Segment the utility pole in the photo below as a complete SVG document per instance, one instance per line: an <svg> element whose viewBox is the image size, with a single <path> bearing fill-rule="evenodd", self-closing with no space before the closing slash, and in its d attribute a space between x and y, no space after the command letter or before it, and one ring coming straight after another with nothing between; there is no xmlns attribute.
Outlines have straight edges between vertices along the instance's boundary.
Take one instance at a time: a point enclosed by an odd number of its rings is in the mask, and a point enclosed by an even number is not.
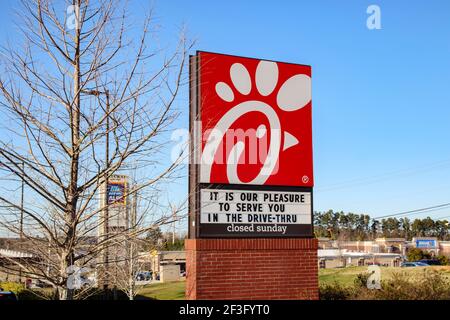
<svg viewBox="0 0 450 320"><path fill-rule="evenodd" d="M171 209L173 210L173 221L172 228L173 226L172 239L172 244L176 243L175 242L175 238L176 224L176 211L175 209Z"/></svg>
<svg viewBox="0 0 450 320"><path fill-rule="evenodd" d="M135 272L138 270L135 270L135 264L138 262L134 260L139 257L135 257L136 253L136 241L135 237L136 237L135 233L137 217L137 206L138 192L136 191L133 197L133 203L131 211L130 222L130 230L132 234L129 238L130 242L129 270L129 288L130 290L129 295L130 299L134 300L135 280ZM135 187L137 190L136 184Z"/></svg>
<svg viewBox="0 0 450 320"><path fill-rule="evenodd" d="M104 235L107 240L109 233L109 205L108 201L109 187L109 155L109 116L110 108L109 91L107 90L105 91L106 99L106 142L105 149L105 206ZM104 252L104 262L105 274L108 275L109 254L108 245L106 245ZM108 280L105 283L106 289L108 286Z"/></svg>
<svg viewBox="0 0 450 320"><path fill-rule="evenodd" d="M20 236L20 244L19 246L22 251L23 233L23 229L24 209L24 189L25 185L24 176L25 163L23 159L22 161L22 168L21 187L21 196L20 215L20 233L19 238ZM19 268L19 282L22 282L22 268Z"/></svg>
<svg viewBox="0 0 450 320"><path fill-rule="evenodd" d="M21 243L23 239L23 228L24 210L24 189L25 185L24 176L22 173L21 186L21 200L20 219L20 239ZM22 171L23 173L25 168L25 164L23 160L22 161Z"/></svg>

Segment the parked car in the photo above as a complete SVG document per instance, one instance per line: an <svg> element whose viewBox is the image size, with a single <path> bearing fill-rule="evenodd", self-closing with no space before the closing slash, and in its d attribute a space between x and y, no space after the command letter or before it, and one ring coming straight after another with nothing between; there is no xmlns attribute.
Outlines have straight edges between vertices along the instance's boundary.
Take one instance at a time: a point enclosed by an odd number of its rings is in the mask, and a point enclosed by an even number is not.
<svg viewBox="0 0 450 320"><path fill-rule="evenodd" d="M435 259L423 259L416 262L419 262L424 263L431 266L434 265L441 265L441 262L439 260Z"/></svg>
<svg viewBox="0 0 450 320"><path fill-rule="evenodd" d="M180 277L186 277L186 271L181 271L180 273Z"/></svg>
<svg viewBox="0 0 450 320"><path fill-rule="evenodd" d="M428 264L421 262L405 262L401 264L401 267L425 267L429 266Z"/></svg>
<svg viewBox="0 0 450 320"><path fill-rule="evenodd" d="M137 273L136 278L137 281L150 281L152 278L152 272L147 271L145 272L141 272Z"/></svg>
<svg viewBox="0 0 450 320"><path fill-rule="evenodd" d="M421 262L415 262L416 264L416 266L424 267L429 266L429 264Z"/></svg>
<svg viewBox="0 0 450 320"><path fill-rule="evenodd" d="M39 279L37 279L34 284L34 287L39 288L43 288L52 287L51 285Z"/></svg>
<svg viewBox="0 0 450 320"><path fill-rule="evenodd" d="M145 275L142 273L138 273L136 276L136 281L145 281Z"/></svg>
<svg viewBox="0 0 450 320"><path fill-rule="evenodd" d="M9 291L4 291L0 290L0 301L17 301L17 297L16 296L13 292Z"/></svg>

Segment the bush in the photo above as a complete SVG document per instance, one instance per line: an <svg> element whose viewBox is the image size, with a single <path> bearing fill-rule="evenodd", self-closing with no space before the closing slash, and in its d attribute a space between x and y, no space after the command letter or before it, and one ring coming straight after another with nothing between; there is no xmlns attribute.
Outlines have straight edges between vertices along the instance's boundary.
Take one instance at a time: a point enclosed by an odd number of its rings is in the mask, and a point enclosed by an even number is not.
<svg viewBox="0 0 450 320"><path fill-rule="evenodd" d="M435 270L424 269L423 272L413 273L399 272L393 273L389 280L382 280L380 290L371 290L366 287L367 279L367 274L362 273L357 276L352 287L344 287L337 283L320 287L320 299L323 300L419 300L450 300L450 282L443 273Z"/></svg>
<svg viewBox="0 0 450 320"><path fill-rule="evenodd" d="M449 265L449 261L448 257L447 257L443 255L439 255L437 258L438 261L439 259L440 264L446 266L444 265Z"/></svg>
<svg viewBox="0 0 450 320"><path fill-rule="evenodd" d="M376 299L387 300L450 300L450 284L447 278L441 273L437 271L424 269L424 271L413 276L406 273L397 273L393 275L392 279L382 282L382 289L378 291L374 295Z"/></svg>
<svg viewBox="0 0 450 320"><path fill-rule="evenodd" d="M9 291L14 292L19 300L38 300L47 299L51 298L51 297L48 292L43 292L27 289L24 284L16 282L3 282L1 283L0 284L0 288L1 288L5 291Z"/></svg>
<svg viewBox="0 0 450 320"><path fill-rule="evenodd" d="M113 289L99 289L91 288L90 290L86 291L84 296L78 298L85 300L129 300L127 295L122 291L118 289L114 291Z"/></svg>
<svg viewBox="0 0 450 320"><path fill-rule="evenodd" d="M0 288L2 288L4 292L5 291L10 291L15 293L16 295L25 290L26 290L24 284L16 282L1 282L0 284Z"/></svg>
<svg viewBox="0 0 450 320"><path fill-rule="evenodd" d="M55 300L55 295L54 297L53 291L33 290L32 290L27 289L22 291L17 295L19 300Z"/></svg>
<svg viewBox="0 0 450 320"><path fill-rule="evenodd" d="M424 259L431 259L431 255L428 253L423 251L423 250L416 248L411 248L407 253L407 257L408 261L418 261Z"/></svg>
<svg viewBox="0 0 450 320"><path fill-rule="evenodd" d="M367 287L367 283L370 276L371 275L367 272L363 273L359 273L356 277L354 281L354 284L356 288L365 288Z"/></svg>
<svg viewBox="0 0 450 320"><path fill-rule="evenodd" d="M334 284L329 284L321 286L320 285L319 292L320 300L347 300L352 299L353 295L352 288L350 287L343 286L337 282L332 283Z"/></svg>

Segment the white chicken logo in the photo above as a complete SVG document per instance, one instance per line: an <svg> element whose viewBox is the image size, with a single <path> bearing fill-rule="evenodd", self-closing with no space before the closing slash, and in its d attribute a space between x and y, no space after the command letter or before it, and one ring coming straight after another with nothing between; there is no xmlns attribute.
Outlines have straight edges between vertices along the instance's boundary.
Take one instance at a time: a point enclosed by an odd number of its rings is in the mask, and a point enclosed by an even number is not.
<svg viewBox="0 0 450 320"><path fill-rule="evenodd" d="M274 107L263 101L255 100L248 100L235 106L222 116L210 133L206 141L201 157L200 172L203 182L209 183L211 179L211 173L215 155L223 139L234 122L249 112L261 112L267 119L271 128L267 129L263 123L256 129L256 135L259 139L270 133L270 143L265 160L258 174L253 180L246 182L241 181L237 172L238 163L232 159L239 159L245 148L244 142L238 141L232 148L227 159L227 175L229 183L242 184L252 184L263 185L273 173L281 152L299 143L299 138L286 131L282 130L279 118ZM288 78L281 86L276 97L277 107L286 112L296 111L306 106L311 100L311 78L304 74L298 74ZM255 80L257 91L262 96L261 100L273 93L278 83L279 71L277 63L269 61L260 61L256 69ZM230 69L231 81L236 91L245 96L250 94L252 87L252 79L246 67L240 63L234 63ZM217 95L225 102L232 103L235 98L233 89L226 82L218 82L215 87ZM280 145L284 134L283 145Z"/></svg>

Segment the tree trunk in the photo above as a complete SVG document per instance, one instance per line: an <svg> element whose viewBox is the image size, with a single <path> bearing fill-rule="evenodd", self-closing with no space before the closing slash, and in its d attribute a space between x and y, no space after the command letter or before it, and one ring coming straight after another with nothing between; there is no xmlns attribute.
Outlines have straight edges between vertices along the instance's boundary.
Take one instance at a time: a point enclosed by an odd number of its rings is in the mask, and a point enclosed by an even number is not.
<svg viewBox="0 0 450 320"><path fill-rule="evenodd" d="M71 120L72 142L71 176L68 188L67 207L66 212L68 229L65 244L67 252L63 264L63 274L67 274L67 269L73 265L74 261L74 251L73 247L76 237L76 223L78 195L79 159L80 119L80 106L81 102L80 95L80 83L81 79L80 66L80 28L76 28L75 45L75 51L73 81L73 92L75 99L74 103L71 109ZM65 298L65 300L74 300L74 288L70 288L67 282L62 294ZM78 1L76 8L76 16L80 17L80 1Z"/></svg>

